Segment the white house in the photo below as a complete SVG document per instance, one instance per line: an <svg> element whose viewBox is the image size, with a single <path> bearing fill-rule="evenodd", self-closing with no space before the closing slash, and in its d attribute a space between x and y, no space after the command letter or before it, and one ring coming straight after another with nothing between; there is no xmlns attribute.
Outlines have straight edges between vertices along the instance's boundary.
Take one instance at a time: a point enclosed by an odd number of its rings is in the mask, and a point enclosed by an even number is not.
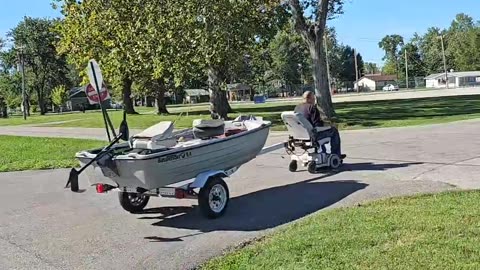
<svg viewBox="0 0 480 270"><path fill-rule="evenodd" d="M396 84L397 76L395 75L369 74L371 75L366 75L358 80L358 82L359 83L355 83L354 88L357 89L357 84L360 89L360 91L370 91L381 90L385 85L390 84Z"/></svg>
<svg viewBox="0 0 480 270"><path fill-rule="evenodd" d="M449 88L468 87L480 86L480 71L467 71L465 72L448 72L447 74L448 80L448 84ZM425 77L426 87L429 88L446 88L446 79L445 73L436 73Z"/></svg>
<svg viewBox="0 0 480 270"><path fill-rule="evenodd" d="M187 103L193 104L194 103L199 103L208 102L210 97L210 92L204 89L186 89L184 90L185 94L184 101Z"/></svg>
<svg viewBox="0 0 480 270"><path fill-rule="evenodd" d="M248 85L240 83L233 83L231 84L227 84L227 88L229 95L229 97L230 101L234 101L249 100L250 98L251 91L251 87Z"/></svg>

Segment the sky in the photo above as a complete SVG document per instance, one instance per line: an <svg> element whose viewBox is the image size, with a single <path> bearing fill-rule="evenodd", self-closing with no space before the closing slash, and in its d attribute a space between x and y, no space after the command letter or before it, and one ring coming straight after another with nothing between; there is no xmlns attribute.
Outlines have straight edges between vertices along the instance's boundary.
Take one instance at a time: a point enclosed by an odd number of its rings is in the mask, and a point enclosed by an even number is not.
<svg viewBox="0 0 480 270"><path fill-rule="evenodd" d="M335 19L328 22L329 26L335 26L337 33L337 37L340 42L355 48L362 56L364 61L382 64L384 53L378 46L378 42L387 34L400 34L407 42L416 32L422 34L430 27L447 28L457 13L465 13L471 16L476 20L480 20L480 0L360 0L345 0L344 14ZM60 15L58 11L52 9L51 4L52 0L0 0L0 36L4 37L9 30L16 26L18 22L22 20L23 16L40 17L47 17L52 18Z"/></svg>
<svg viewBox="0 0 480 270"><path fill-rule="evenodd" d="M328 22L328 26L334 26L337 32L337 39L341 42L356 48L361 55L364 61L368 62L383 63L384 52L378 46L379 41L385 36L391 34L398 34L404 37L405 42L410 40L415 33L423 34L430 27L448 28L457 13L465 13L473 17L476 21L480 20L480 0L345 0L344 13L335 19Z"/></svg>
<svg viewBox="0 0 480 270"><path fill-rule="evenodd" d="M51 6L52 0L0 0L0 36L5 37L7 32L13 28L22 20L24 16L37 17L47 17L52 18L57 17L61 14L58 10L54 10Z"/></svg>

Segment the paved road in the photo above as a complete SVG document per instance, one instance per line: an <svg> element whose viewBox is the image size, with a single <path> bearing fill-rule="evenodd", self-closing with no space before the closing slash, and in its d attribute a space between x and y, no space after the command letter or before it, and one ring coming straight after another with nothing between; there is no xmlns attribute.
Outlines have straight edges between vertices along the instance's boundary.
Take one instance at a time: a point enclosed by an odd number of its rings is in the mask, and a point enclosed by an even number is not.
<svg viewBox="0 0 480 270"><path fill-rule="evenodd" d="M467 88L445 89L413 90L404 90L392 92L382 91L359 93L337 94L332 97L333 103L342 102L366 101L379 100L408 99L415 98L423 98L447 96L472 95L476 95L480 94L480 87L469 87ZM266 101L268 102L288 102L301 100L301 97L292 97L290 98L271 98ZM241 102L234 102L231 104L254 104L250 101L243 101Z"/></svg>
<svg viewBox="0 0 480 270"><path fill-rule="evenodd" d="M74 194L63 189L69 171L64 170L0 174L0 206L0 269L172 269L189 269L231 247L292 221L300 219L312 213L325 209L355 205L366 201L393 196L458 189L479 188L478 176L480 172L480 134L479 121L466 121L446 125L344 132L342 136L344 149L349 156L343 172L335 175L310 175L304 171L289 173L287 169L288 161L281 150L260 156L240 169L228 182L233 196L227 215L215 221L206 220L198 213L195 201L183 201L164 199L153 199L148 207L148 213L137 215L128 214L120 208L115 193L98 195L90 188L84 193ZM269 137L269 145L284 140L284 134L276 133ZM85 181L82 177L81 183L85 189Z"/></svg>
<svg viewBox="0 0 480 270"><path fill-rule="evenodd" d="M421 98L440 97L456 96L467 95L476 95L480 94L480 87L470 87L468 88L446 89L420 90L407 90L391 92L382 92L364 93L356 94L334 95L333 100L334 103L339 102L372 101L373 100L384 100L407 99Z"/></svg>

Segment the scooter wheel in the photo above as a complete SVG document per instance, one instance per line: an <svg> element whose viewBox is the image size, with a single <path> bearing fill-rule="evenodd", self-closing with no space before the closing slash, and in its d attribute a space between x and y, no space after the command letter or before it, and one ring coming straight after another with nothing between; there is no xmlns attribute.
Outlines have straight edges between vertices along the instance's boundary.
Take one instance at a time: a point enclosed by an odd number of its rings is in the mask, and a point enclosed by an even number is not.
<svg viewBox="0 0 480 270"><path fill-rule="evenodd" d="M307 168L307 169L310 174L314 174L317 173L316 164L313 160L312 162L309 162Z"/></svg>
<svg viewBox="0 0 480 270"><path fill-rule="evenodd" d="M200 189L198 199L199 207L201 211L204 216L210 219L214 219L219 217L223 215L227 209L229 201L229 190L227 185L220 176L213 176L215 177L210 177L204 187Z"/></svg>
<svg viewBox="0 0 480 270"><path fill-rule="evenodd" d="M125 210L131 213L136 213L140 212L145 208L149 201L150 196L135 193L119 192L119 198L120 204L124 210Z"/></svg>
<svg viewBox="0 0 480 270"><path fill-rule="evenodd" d="M298 168L298 165L296 160L292 160L289 165L289 171L292 172L296 172Z"/></svg>
<svg viewBox="0 0 480 270"><path fill-rule="evenodd" d="M332 155L330 158L330 168L334 169L338 169L342 164L343 162L339 156L337 155Z"/></svg>

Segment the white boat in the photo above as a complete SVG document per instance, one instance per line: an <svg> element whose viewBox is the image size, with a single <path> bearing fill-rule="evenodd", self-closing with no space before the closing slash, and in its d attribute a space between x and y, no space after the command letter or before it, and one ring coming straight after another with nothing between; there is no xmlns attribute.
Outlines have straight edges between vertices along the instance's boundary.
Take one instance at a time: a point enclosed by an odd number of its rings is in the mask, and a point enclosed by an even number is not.
<svg viewBox="0 0 480 270"><path fill-rule="evenodd" d="M136 135L132 136L128 142L116 144L105 153L104 149L77 152L76 157L82 166L92 164L86 170L90 184L97 186L97 192L102 193L112 189L118 189L121 193L120 201L125 210L140 211L147 203L138 203L142 198L148 200L148 196L158 196L182 198L192 196L202 200L200 192L193 191L197 188L204 189L207 185L210 199L206 211L208 217L216 217L222 214L228 200L228 189L221 178L227 177L244 164L255 158L265 145L269 132L271 122L253 117L246 119L239 118L233 121L211 120L195 120L193 128L176 131L172 122L162 122ZM223 204L220 210L216 211L212 208L212 193L215 198L215 186L219 197L223 196ZM168 186L189 180L193 181L181 187L172 188ZM218 181L217 185L208 186L210 180ZM98 153L102 153L102 157L97 157ZM136 200L138 205L131 204ZM92 163L93 159L98 160Z"/></svg>

